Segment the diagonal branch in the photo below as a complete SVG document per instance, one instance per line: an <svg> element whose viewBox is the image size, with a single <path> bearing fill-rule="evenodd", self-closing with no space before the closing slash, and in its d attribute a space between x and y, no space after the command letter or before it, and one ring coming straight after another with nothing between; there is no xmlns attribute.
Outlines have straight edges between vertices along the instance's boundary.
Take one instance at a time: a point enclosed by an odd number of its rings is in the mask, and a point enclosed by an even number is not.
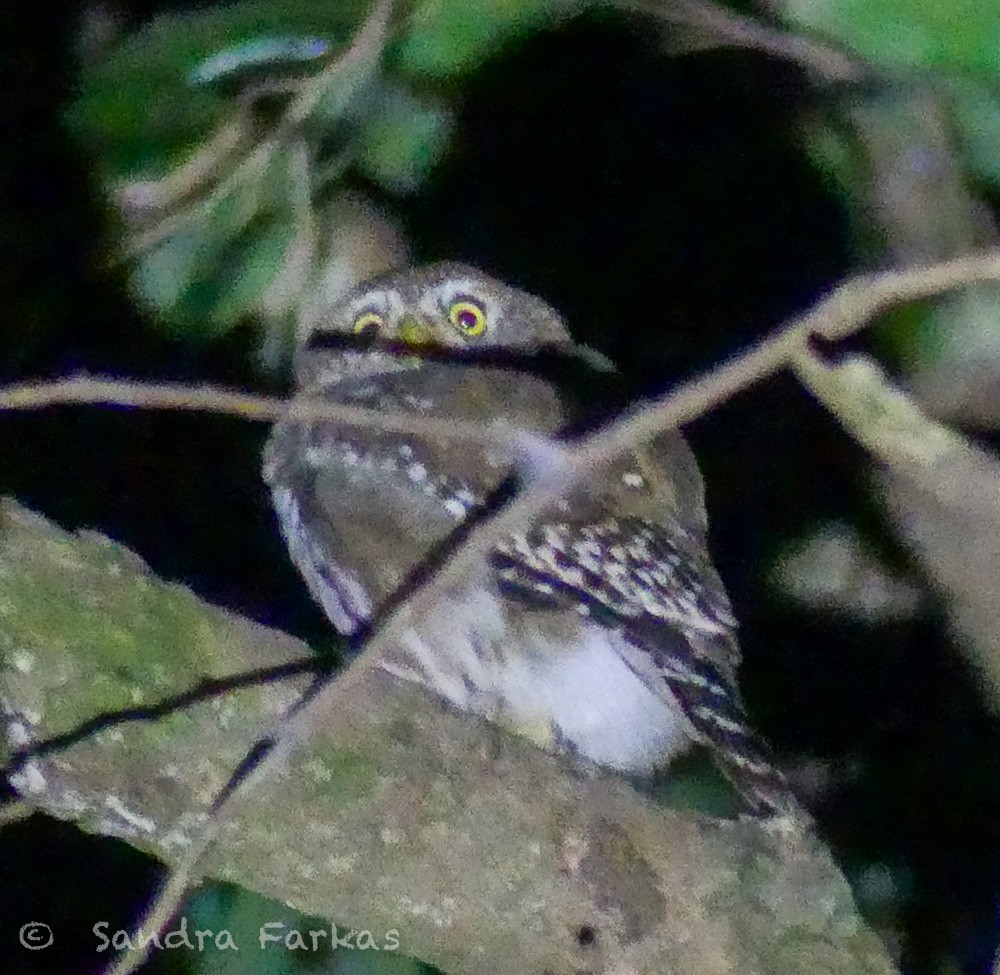
<svg viewBox="0 0 1000 975"><path fill-rule="evenodd" d="M623 8L637 10L677 28L687 29L694 43L687 46L686 50L725 46L742 47L760 50L773 57L795 62L825 82L863 82L869 74L868 67L864 62L833 46L814 39L769 25L763 20L739 15L726 7L707 0L620 0Z"/></svg>
<svg viewBox="0 0 1000 975"><path fill-rule="evenodd" d="M795 359L797 377L867 450L876 463L877 493L894 520L901 538L920 559L929 578L947 598L947 611L957 640L985 680L978 682L994 710L1000 709L1000 605L996 586L1000 575L1000 463L997 458L953 430L931 419L866 356L853 354L832 365L806 352Z"/></svg>

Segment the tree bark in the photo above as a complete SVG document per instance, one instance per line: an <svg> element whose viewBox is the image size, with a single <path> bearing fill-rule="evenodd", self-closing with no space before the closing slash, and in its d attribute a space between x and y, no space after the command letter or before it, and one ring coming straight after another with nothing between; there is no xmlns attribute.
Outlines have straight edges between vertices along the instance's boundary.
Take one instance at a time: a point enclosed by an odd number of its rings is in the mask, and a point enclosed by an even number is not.
<svg viewBox="0 0 1000 975"><path fill-rule="evenodd" d="M467 715L453 713L427 694L373 669L362 688L337 704L286 764L244 802L205 858L205 874L237 883L309 913L374 932L397 931L401 951L455 973L727 973L892 973L883 945L858 917L847 885L820 841L808 832L750 820L731 821L657 807L617 777L582 768ZM304 656L308 649L300 642L204 603L183 587L156 579L134 554L91 532L68 533L9 501L0 506L0 698L10 747L62 732L102 710L151 702L199 681ZM180 856L212 799L255 738L302 691L303 679L210 699L164 719L113 727L63 753L32 762L13 777L25 803L92 832L119 837L169 864Z"/></svg>

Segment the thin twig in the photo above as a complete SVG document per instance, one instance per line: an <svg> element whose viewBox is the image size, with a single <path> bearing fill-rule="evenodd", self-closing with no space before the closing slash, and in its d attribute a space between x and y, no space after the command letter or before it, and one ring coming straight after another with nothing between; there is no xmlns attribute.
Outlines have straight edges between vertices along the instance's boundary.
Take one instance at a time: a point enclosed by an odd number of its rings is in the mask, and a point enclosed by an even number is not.
<svg viewBox="0 0 1000 975"><path fill-rule="evenodd" d="M370 13L342 55L332 64L306 83L289 107L282 122L283 126L295 127L311 115L319 103L333 85L347 78L349 93L346 97L352 97L358 80L349 78L352 72L359 71L363 80L366 68L378 62L388 40L390 22L396 0L377 0Z"/></svg>
<svg viewBox="0 0 1000 975"><path fill-rule="evenodd" d="M107 729L134 722L150 722L215 697L228 694L245 687L255 687L290 679L307 674L317 674L331 667L331 663L318 656L310 656L280 664L248 670L226 677L204 678L187 689L164 697L154 703L102 711L75 725L68 730L40 740L15 751L9 761L0 768L0 782L8 780L28 763L62 751Z"/></svg>
<svg viewBox="0 0 1000 975"><path fill-rule="evenodd" d="M239 392L203 384L159 383L83 375L67 379L25 383L0 388L0 412L42 409L62 405L93 405L220 414L253 421L274 422L291 418L306 422L329 421L360 429L371 429L436 438L447 437L472 444L505 448L513 438L510 433L482 422L415 417L405 414L387 413L374 409L333 404L317 398L297 397L293 400Z"/></svg>
<svg viewBox="0 0 1000 975"><path fill-rule="evenodd" d="M627 9L636 9L664 21L700 31L707 44L736 46L757 49L776 57L793 61L814 72L826 82L862 81L866 76L866 65L861 61L832 46L770 26L758 20L739 15L707 0L626 0L622 5Z"/></svg>
<svg viewBox="0 0 1000 975"><path fill-rule="evenodd" d="M306 421L328 420L349 426L431 437L449 437L477 444L505 448L520 437L478 422L424 418L335 404L308 398L284 399L237 392L201 384L157 383L99 377L82 376L0 387L0 411L31 410L70 404L218 413L255 421L274 422L292 417ZM696 398L702 411L710 408L735 391L768 376L787 362L789 354L810 334L837 341L864 328L877 313L903 302L928 298L959 286L1000 281L1000 248L922 267L856 277L835 288L827 297L753 349L730 360L685 389L711 389L713 396ZM687 413L679 422L693 418Z"/></svg>
<svg viewBox="0 0 1000 975"><path fill-rule="evenodd" d="M160 179L134 181L123 184L113 193L113 198L125 216L136 225L141 226L158 214L178 207L204 184L219 177L232 160L251 144L251 128L246 117L242 114L225 121L209 139L192 155Z"/></svg>
<svg viewBox="0 0 1000 975"><path fill-rule="evenodd" d="M958 287L1000 281L1000 248L992 248L949 260L911 268L855 277L838 286L831 294L794 322L793 326L832 341L848 337L868 325L877 314L902 303L930 298Z"/></svg>

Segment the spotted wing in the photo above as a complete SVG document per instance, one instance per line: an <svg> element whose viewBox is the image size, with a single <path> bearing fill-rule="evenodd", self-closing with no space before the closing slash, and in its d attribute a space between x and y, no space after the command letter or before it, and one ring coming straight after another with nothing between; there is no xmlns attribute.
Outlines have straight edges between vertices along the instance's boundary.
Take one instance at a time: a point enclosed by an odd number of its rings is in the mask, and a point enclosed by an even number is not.
<svg viewBox="0 0 1000 975"><path fill-rule="evenodd" d="M626 664L658 695L683 713L693 738L707 745L719 768L732 780L756 813L775 814L799 809L782 773L772 763L767 745L750 729L734 675L740 658L735 623L727 595L706 549L699 480L674 483L647 456L616 467L600 481L616 496L609 505L606 493L591 486L570 508L573 518L544 520L500 546L493 559L501 588L512 598L546 607L572 610L624 636ZM633 487L645 489L629 505L616 495L631 474ZM673 492L675 503L662 508L664 491ZM639 470L648 483L640 484L633 479ZM631 514L607 515L608 508Z"/></svg>

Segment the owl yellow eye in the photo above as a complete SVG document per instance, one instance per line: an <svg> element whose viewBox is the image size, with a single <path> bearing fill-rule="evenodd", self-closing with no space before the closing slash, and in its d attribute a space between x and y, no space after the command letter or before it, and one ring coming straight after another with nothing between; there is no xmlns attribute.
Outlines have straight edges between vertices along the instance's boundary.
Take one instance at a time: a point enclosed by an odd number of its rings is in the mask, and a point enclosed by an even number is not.
<svg viewBox="0 0 1000 975"><path fill-rule="evenodd" d="M354 333L360 333L380 329L384 324L384 318L376 312L369 311L360 315L355 321L353 328Z"/></svg>
<svg viewBox="0 0 1000 975"><path fill-rule="evenodd" d="M481 335L485 330L487 325L485 312L478 304L467 300L453 302L449 309L448 318L452 325L467 336L474 337Z"/></svg>

